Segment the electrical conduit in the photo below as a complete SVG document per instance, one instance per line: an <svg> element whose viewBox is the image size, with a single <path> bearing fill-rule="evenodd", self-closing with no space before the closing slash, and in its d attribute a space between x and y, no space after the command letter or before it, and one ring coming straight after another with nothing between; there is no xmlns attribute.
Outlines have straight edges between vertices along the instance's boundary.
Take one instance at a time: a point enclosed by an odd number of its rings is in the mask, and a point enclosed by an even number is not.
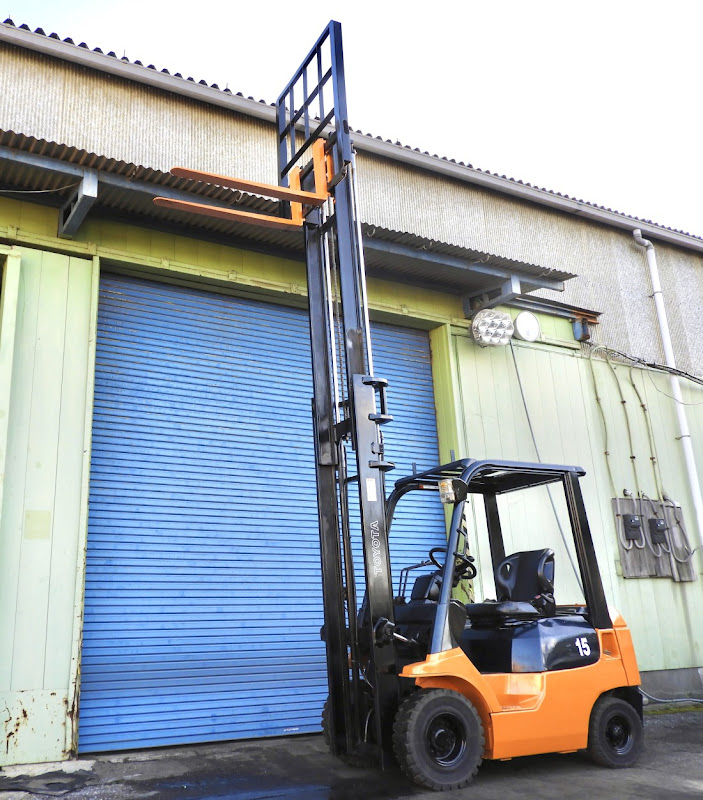
<svg viewBox="0 0 703 800"><path fill-rule="evenodd" d="M672 374L669 379L675 404L681 442L687 470L687 474L695 511L699 548L703 548L703 500L685 407L683 400L678 376ZM675 369L676 365L669 327L654 248L651 241L644 239L640 229L633 229L634 242L641 247L645 248L653 294L665 358L667 366ZM703 551L699 549L699 557Z"/></svg>

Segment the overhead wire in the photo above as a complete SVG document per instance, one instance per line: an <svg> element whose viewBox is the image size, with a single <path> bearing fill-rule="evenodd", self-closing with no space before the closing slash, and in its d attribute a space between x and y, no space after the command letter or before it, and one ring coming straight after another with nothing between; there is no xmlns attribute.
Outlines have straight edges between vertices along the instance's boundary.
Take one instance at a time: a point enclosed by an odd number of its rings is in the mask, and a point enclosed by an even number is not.
<svg viewBox="0 0 703 800"><path fill-rule="evenodd" d="M628 354L605 345L597 345L591 342L587 341L582 344L594 350L606 350L611 354L619 357L627 361L642 365L656 370L664 372L684 378L696 384L703 385L703 378L694 375L678 368L666 365Z"/></svg>
<svg viewBox="0 0 703 800"><path fill-rule="evenodd" d="M680 405L687 407L692 407L696 406L703 405L703 401L691 402L685 402L679 399L668 393L656 385L650 373L647 373L652 384L655 390L661 394L674 401Z"/></svg>
<svg viewBox="0 0 703 800"><path fill-rule="evenodd" d="M603 427L605 449L604 452L606 466L613 496L620 495L615 485L610 458L609 439L609 434L607 421L599 388L595 369L593 365L592 354L593 351L589 351L588 359L593 383L596 402L601 416Z"/></svg>
<svg viewBox="0 0 703 800"><path fill-rule="evenodd" d="M642 395L637 386L634 379L634 366L630 366L629 371L630 383L634 391L640 405L645 421L647 429L650 453L650 461L652 468L655 485L659 497L662 497L664 493L663 483L660 464L656 448L656 442L649 412Z"/></svg>
<svg viewBox="0 0 703 800"><path fill-rule="evenodd" d="M628 443L630 452L629 458L633 473L635 490L635 503L639 503L639 517L644 518L643 507L643 500L644 496L638 471L633 433L627 403L621 382L607 348L604 347L605 359L615 383L624 417ZM661 548L656 553L652 542L648 539L646 529L641 527L641 543L637 540L632 540L632 544L639 550L649 548L657 559L661 554Z"/></svg>
<svg viewBox="0 0 703 800"><path fill-rule="evenodd" d="M633 433L629 415L627 408L627 400L625 397L620 380L610 358L610 355L606 348L605 353L605 358L612 375L614 379L623 412L627 437L630 453L629 457L633 473L635 489L637 497L641 497L641 484L638 473Z"/></svg>
<svg viewBox="0 0 703 800"><path fill-rule="evenodd" d="M78 186L80 181L61 187L50 189L33 190L17 189L0 189L0 194L29 194L52 193L57 193Z"/></svg>
<svg viewBox="0 0 703 800"><path fill-rule="evenodd" d="M677 556L672 539L670 543L672 556L677 562L682 564L690 562L697 548L691 549L687 537L686 533L683 527L683 522L679 517L677 513L677 506L673 501L665 496L662 501L663 506L671 508L673 516L679 529L683 540L682 545L686 555L682 557Z"/></svg>
<svg viewBox="0 0 703 800"><path fill-rule="evenodd" d="M686 555L679 558L672 538L669 538L667 546L661 545L662 550L673 557L679 563L689 563L696 550L690 548L682 521L678 517L676 504L669 500L663 482L661 467L656 448L656 441L649 411L634 380L633 365L629 369L630 377L630 382L638 398L647 426L651 462L660 504L662 508L670 507L674 518L681 534ZM652 384L657 388L648 372Z"/></svg>

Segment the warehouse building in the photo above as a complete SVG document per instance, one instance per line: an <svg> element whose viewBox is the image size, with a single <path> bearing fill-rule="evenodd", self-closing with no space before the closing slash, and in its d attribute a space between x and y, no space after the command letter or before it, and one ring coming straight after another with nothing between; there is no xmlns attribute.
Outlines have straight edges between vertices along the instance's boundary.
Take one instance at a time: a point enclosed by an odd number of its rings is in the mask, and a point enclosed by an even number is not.
<svg viewBox="0 0 703 800"><path fill-rule="evenodd" d="M271 214L272 201L169 175L174 164L275 184L275 110L264 103L15 24L8 19L0 28L0 265L0 698L7 710L0 764L58 760L73 754L317 731L326 692L310 402L311 387L303 242L297 235L208 218L190 218L152 204L157 195ZM585 497L607 596L631 626L645 689L672 697L703 692L703 632L695 611L703 604L700 489L693 477L703 466L703 239L360 133L354 137L377 374L389 378L393 421L386 438L398 476L458 457L491 457L583 465ZM399 520L390 549L399 565L411 563L444 539L444 515L424 510L419 518ZM471 329L477 308L499 308L513 317L519 335L506 347L482 347ZM557 600L575 590L551 508L529 508L556 537ZM478 516L468 521L480 570L474 588L477 598L491 593L488 544ZM650 270L656 260L678 376L661 367L670 362ZM514 507L510 537L518 550L523 507ZM648 529L649 520L664 519L664 531Z"/></svg>

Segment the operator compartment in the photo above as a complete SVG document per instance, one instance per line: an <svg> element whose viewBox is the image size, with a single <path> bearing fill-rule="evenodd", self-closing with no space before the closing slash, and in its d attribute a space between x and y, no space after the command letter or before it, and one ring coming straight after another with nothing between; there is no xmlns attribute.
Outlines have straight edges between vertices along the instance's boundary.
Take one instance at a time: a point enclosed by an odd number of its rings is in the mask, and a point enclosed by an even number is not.
<svg viewBox="0 0 703 800"><path fill-rule="evenodd" d="M597 634L585 617L586 607L557 607L554 599L555 555L551 547L539 550L517 552L503 559L496 568L494 578L498 600L466 605L468 622L459 644L480 672L537 672L575 668L597 662L600 654Z"/></svg>
<svg viewBox="0 0 703 800"><path fill-rule="evenodd" d="M439 490L440 499L455 506L448 548L432 548L429 559L401 571L399 590L394 606L398 658L403 665L422 660L439 647L460 647L481 673L535 673L573 669L597 663L601 656L594 616L583 596L584 573L594 568L595 553L579 553L575 543L582 541L581 522L570 510L564 491L569 488L569 473L579 476L580 468L558 468L545 465L489 464L466 483L458 480L453 468L465 465L461 462L399 482L403 494L412 489ZM437 571L415 577L408 597L409 573L433 565ZM479 602L465 602L480 590L496 598ZM479 576L470 550L482 556L483 571ZM480 552L479 542L487 539L490 552ZM451 592L442 592L443 582L451 582ZM558 605L554 594L571 603ZM517 548L506 557L506 544ZM555 591L557 557L560 577ZM597 627L610 627L609 620Z"/></svg>
<svg viewBox="0 0 703 800"><path fill-rule="evenodd" d="M586 608L582 606L558 606L533 593L532 601L507 599L463 605L458 600L450 600L449 625L454 639L481 673L527 673L577 668L597 662L600 656L599 640L595 630L586 617ZM409 601L397 597L394 608L397 631L410 642L398 644L399 657L405 664L427 657L442 581L441 572L437 572L420 576L415 580ZM514 554L504 561L539 564L546 559L553 577L554 556L551 550ZM517 586L529 584L524 580L512 583ZM550 597L552 585L544 587ZM543 571L537 570L537 580Z"/></svg>

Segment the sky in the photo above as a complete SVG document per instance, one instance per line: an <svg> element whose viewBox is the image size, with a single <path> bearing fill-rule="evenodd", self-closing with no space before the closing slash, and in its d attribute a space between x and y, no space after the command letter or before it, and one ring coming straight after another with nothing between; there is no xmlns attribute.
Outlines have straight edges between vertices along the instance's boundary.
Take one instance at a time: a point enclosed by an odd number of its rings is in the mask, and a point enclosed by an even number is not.
<svg viewBox="0 0 703 800"><path fill-rule="evenodd" d="M219 85L272 103L331 18L342 22L349 116L351 127L481 168L703 237L703 181L700 35L703 28L703 3L699 0L579 0L477 0L449 1L328 0L310 4L278 0L170 0L4 0L3 16L80 42Z"/></svg>

